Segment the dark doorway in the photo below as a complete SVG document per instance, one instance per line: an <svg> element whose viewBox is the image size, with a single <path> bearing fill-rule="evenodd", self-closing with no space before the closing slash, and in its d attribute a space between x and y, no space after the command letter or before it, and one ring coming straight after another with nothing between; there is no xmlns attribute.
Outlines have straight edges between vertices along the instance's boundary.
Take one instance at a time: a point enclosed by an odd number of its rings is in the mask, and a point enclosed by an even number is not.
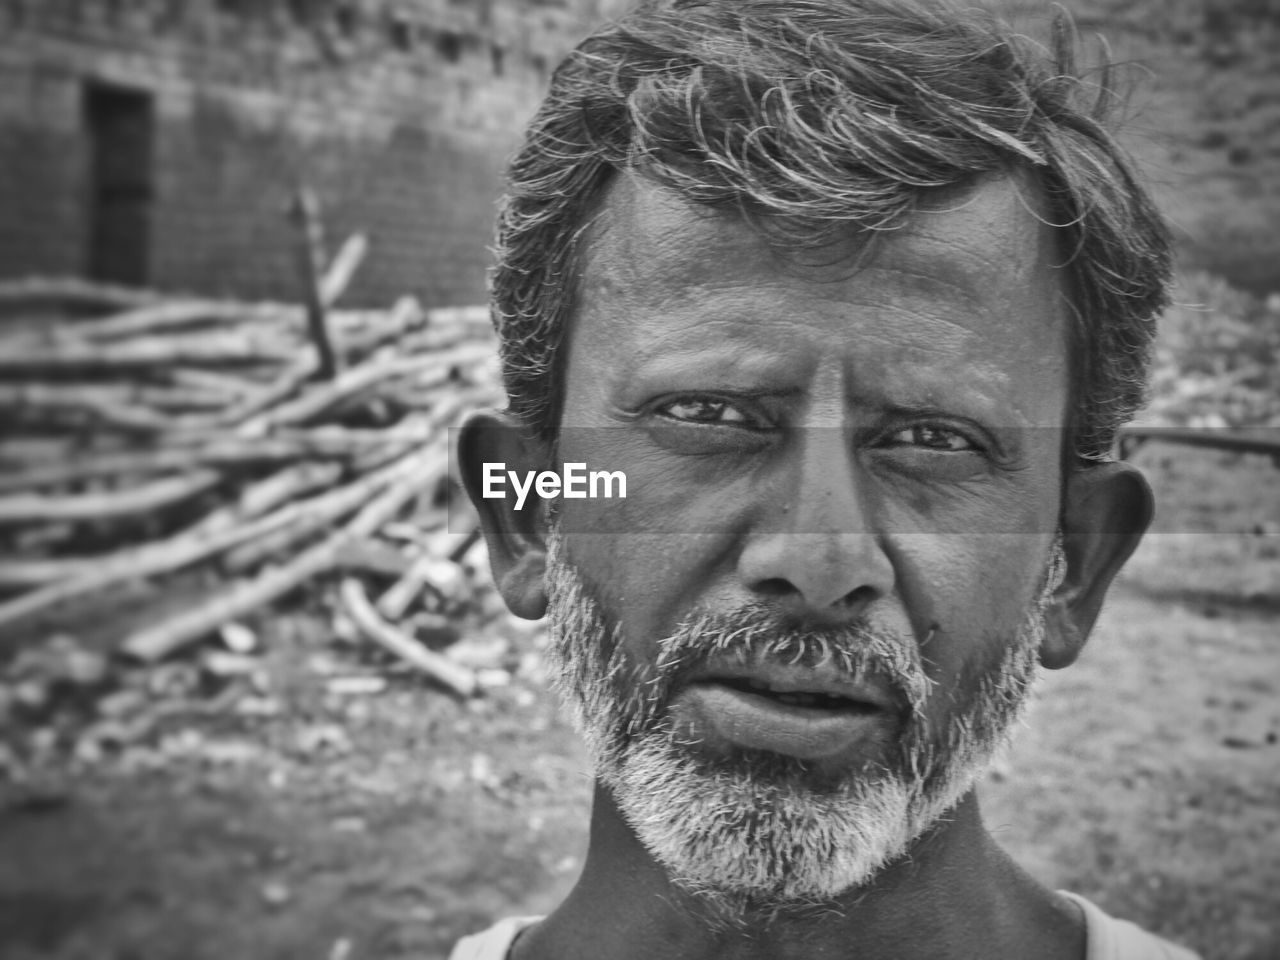
<svg viewBox="0 0 1280 960"><path fill-rule="evenodd" d="M89 83L84 92L84 117L90 140L90 195L88 273L92 279L131 285L146 285L149 280L150 211L154 193L153 160L154 110L150 93L98 83Z"/></svg>

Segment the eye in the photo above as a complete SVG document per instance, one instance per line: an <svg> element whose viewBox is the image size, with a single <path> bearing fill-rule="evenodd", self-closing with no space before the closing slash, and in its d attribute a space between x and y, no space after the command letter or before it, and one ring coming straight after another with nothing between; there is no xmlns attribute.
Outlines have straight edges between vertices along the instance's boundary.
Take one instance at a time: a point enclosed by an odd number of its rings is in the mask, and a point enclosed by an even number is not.
<svg viewBox="0 0 1280 960"><path fill-rule="evenodd" d="M895 447L912 447L947 453L981 452L981 446L959 431L934 424L914 424L890 434L884 442L884 446Z"/></svg>
<svg viewBox="0 0 1280 960"><path fill-rule="evenodd" d="M777 439L777 422L761 404L749 398L700 393L672 395L658 400L649 407L645 425L651 439L656 445L674 453L687 456L743 456L759 452Z"/></svg>
<svg viewBox="0 0 1280 960"><path fill-rule="evenodd" d="M984 434L943 422L925 420L888 430L872 443L869 451L884 468L898 475L919 482L936 483L967 483L989 475L998 460Z"/></svg>
<svg viewBox="0 0 1280 960"><path fill-rule="evenodd" d="M674 398L661 404L654 409L658 415L674 420L689 423L745 426L754 426L753 420L739 407L727 400L711 396L689 395Z"/></svg>

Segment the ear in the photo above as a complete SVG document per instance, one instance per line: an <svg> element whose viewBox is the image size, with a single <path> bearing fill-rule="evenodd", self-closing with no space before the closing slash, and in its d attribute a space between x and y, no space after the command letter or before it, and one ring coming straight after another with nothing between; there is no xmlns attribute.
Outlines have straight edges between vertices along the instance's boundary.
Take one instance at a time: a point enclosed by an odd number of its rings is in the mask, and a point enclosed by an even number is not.
<svg viewBox="0 0 1280 960"><path fill-rule="evenodd" d="M1112 580L1137 547L1151 520L1154 503L1149 485L1139 471L1127 463L1115 462L1087 466L1073 471L1066 481L1061 522L1066 569L1061 584L1054 590L1046 610L1047 630L1040 657L1045 668L1058 669L1074 662L1091 633Z"/></svg>
<svg viewBox="0 0 1280 960"><path fill-rule="evenodd" d="M517 510L506 471L515 471L521 476L546 469L548 449L546 444L531 438L514 419L504 414L483 412L472 415L461 427L458 443L458 455L463 483L471 500L478 512L489 555L494 580L508 608L516 615L528 619L538 619L545 614L547 602L543 581L546 563L546 519L542 500L531 493L522 510ZM502 477L503 484L490 483L489 479L494 473ZM486 489L506 494L499 497L485 496Z"/></svg>

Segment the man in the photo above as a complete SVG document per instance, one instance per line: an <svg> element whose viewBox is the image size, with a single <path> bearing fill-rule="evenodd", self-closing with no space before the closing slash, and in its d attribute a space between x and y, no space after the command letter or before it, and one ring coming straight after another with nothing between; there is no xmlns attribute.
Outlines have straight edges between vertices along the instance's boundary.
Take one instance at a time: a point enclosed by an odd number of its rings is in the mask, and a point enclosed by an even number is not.
<svg viewBox="0 0 1280 960"><path fill-rule="evenodd" d="M455 960L637 960L641 958L1183 958L1187 953L1026 876L995 844L981 822L973 784L1018 719L1038 668L1070 665L1088 636L1112 578L1137 545L1151 514L1149 487L1131 467L1107 459L1116 428L1140 403L1154 317L1164 304L1171 257L1163 226L1101 122L1075 104L1085 90L1070 68L1068 30L1058 30L1050 57L970 10L893 0L714 0L648 7L587 40L560 70L512 168L493 290L510 410L472 419L459 442L466 483L483 521L496 582L515 614L550 618L550 668L598 767L588 857L576 889L548 918L510 920L457 946ZM525 474L577 463L626 475L627 498L551 497L534 506L489 495L486 463Z"/></svg>

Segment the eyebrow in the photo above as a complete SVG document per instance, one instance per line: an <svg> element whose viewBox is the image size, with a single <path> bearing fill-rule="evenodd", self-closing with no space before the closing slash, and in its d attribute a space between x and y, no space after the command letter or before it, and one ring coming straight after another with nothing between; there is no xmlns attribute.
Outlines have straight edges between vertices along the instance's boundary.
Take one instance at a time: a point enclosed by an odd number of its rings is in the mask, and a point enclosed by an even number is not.
<svg viewBox="0 0 1280 960"><path fill-rule="evenodd" d="M663 380L681 381L664 388L674 393L723 392L782 398L804 395L805 386L787 382L786 363L775 356L755 350L744 351L755 356L726 356L724 345L653 357L647 364L642 358L635 366L620 371L611 385L631 395L657 388ZM979 391L967 388L962 395L938 392L949 385L944 380L924 385L933 396L923 400L868 392L864 384L851 383L845 391L846 402L852 407L905 418L934 415L963 418L994 431L1023 430L1028 427L1025 419L1013 412L1001 414L996 411L996 404Z"/></svg>
<svg viewBox="0 0 1280 960"><path fill-rule="evenodd" d="M674 353L655 350L648 358L641 353L632 366L620 371L620 379L630 384L666 378L693 379L699 381L696 386L690 385L689 389L714 390L720 383L724 389L741 389L740 380L780 381L785 378L787 367L794 367L794 362L751 346L725 339L713 345L694 347ZM800 388L791 386L772 388L767 387L752 392L785 394L802 392Z"/></svg>

